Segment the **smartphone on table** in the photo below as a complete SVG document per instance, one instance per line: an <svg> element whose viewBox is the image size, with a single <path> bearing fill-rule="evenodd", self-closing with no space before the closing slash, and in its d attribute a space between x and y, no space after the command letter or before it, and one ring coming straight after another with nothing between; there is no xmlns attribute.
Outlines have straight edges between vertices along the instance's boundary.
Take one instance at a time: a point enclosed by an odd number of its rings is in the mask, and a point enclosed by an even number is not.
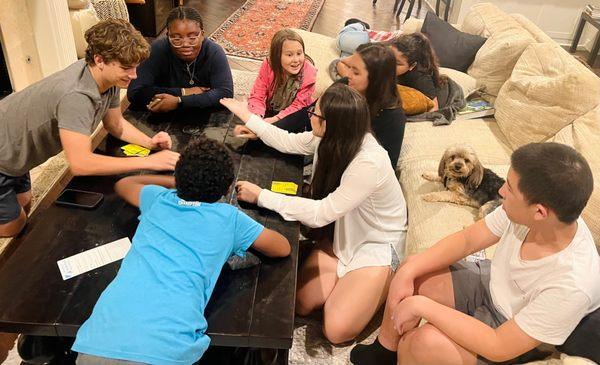
<svg viewBox="0 0 600 365"><path fill-rule="evenodd" d="M74 189L65 189L58 198L55 203L58 205L61 205L75 207L86 209L93 209L99 205L103 198L103 194L95 192L86 191Z"/></svg>

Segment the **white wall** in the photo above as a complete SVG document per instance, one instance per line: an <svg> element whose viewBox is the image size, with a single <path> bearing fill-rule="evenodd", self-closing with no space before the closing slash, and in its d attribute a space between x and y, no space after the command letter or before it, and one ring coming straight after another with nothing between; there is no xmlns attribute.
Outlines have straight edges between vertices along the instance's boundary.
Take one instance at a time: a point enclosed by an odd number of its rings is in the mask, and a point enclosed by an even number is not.
<svg viewBox="0 0 600 365"><path fill-rule="evenodd" d="M77 57L67 2L63 0L26 0L30 20L33 28L33 32L36 42L41 63L42 73L44 77L63 69L77 60Z"/></svg>
<svg viewBox="0 0 600 365"><path fill-rule="evenodd" d="M499 8L508 13L519 13L525 16L534 23L549 36L561 45L570 45L573 38L582 11L588 3L600 5L600 0L452 0L453 6L452 12L449 20L460 24L472 5L479 3L488 2L495 4ZM589 51L592 47L595 35L597 31L593 26L587 24L579 44L580 49L583 47Z"/></svg>

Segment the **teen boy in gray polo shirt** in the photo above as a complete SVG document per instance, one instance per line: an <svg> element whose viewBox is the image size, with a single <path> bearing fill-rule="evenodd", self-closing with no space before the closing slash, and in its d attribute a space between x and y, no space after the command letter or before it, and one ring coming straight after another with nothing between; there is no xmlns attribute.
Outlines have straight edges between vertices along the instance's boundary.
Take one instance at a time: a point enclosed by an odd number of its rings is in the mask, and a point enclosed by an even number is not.
<svg viewBox="0 0 600 365"><path fill-rule="evenodd" d="M98 23L87 31L85 37L88 44L85 60L78 61L64 69L0 101L0 236L9 237L18 234L24 226L31 201L31 189L29 171L64 149L72 174L77 175L100 175L117 174L139 169L156 170L173 170L180 154L171 151L171 138L166 132L160 132L153 137L147 136L124 119L120 111L119 88L127 88L131 80L136 78L136 66L149 56L148 44L138 31L126 21L113 19ZM122 158L105 156L93 153L90 136L101 121L109 133L122 140L149 148L164 150L146 157Z"/></svg>

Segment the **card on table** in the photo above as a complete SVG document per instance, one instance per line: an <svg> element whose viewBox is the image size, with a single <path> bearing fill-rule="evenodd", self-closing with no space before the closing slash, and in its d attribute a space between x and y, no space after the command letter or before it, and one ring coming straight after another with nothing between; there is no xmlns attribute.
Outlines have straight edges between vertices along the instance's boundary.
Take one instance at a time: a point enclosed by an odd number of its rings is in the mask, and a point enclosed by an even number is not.
<svg viewBox="0 0 600 365"><path fill-rule="evenodd" d="M149 155L150 154L150 150L144 147L134 144L129 144L127 145L121 147L121 148L126 156L133 156L144 157Z"/></svg>
<svg viewBox="0 0 600 365"><path fill-rule="evenodd" d="M290 195L297 195L298 185L292 182L276 181L272 181L271 190L271 191Z"/></svg>

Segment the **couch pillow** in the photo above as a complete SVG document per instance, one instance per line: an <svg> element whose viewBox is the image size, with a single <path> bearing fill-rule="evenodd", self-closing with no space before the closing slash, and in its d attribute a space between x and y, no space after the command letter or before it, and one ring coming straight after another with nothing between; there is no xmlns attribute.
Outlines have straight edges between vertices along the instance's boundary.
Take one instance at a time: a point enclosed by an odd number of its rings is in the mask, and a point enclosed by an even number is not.
<svg viewBox="0 0 600 365"><path fill-rule="evenodd" d="M496 111L495 116L499 126L513 148L532 142L542 142L553 136L564 127L593 109L599 104L600 86L600 79L556 44L536 43L530 45L518 60L509 79L502 88L495 102Z"/></svg>
<svg viewBox="0 0 600 365"><path fill-rule="evenodd" d="M600 146L600 104L595 109L576 119L573 123L566 126L548 141L567 144L577 150L587 161L590 166L594 179L595 186L591 196L582 214L583 218L591 232L597 247L600 253L600 153L598 153L598 146Z"/></svg>
<svg viewBox="0 0 600 365"><path fill-rule="evenodd" d="M600 347L596 344L600 343L600 310L599 308L582 319L581 321L563 345L557 347L558 350L567 354L577 356L584 357L594 361L600 364Z"/></svg>
<svg viewBox="0 0 600 365"><path fill-rule="evenodd" d="M471 76L463 72L458 71L453 69L440 67L439 71L441 75L445 75L454 81L462 88L463 92L465 98L467 98L479 89L477 85L477 80Z"/></svg>
<svg viewBox="0 0 600 365"><path fill-rule="evenodd" d="M90 5L90 0L68 0L68 8L72 10L76 10L85 9L89 7Z"/></svg>
<svg viewBox="0 0 600 365"><path fill-rule="evenodd" d="M448 23L439 18L432 12L428 12L421 29L422 33L426 34L430 40L433 48L440 62L440 66L454 69L465 72L472 63L477 52L482 46L486 42L485 38L475 35L462 32L458 30Z"/></svg>
<svg viewBox="0 0 600 365"><path fill-rule="evenodd" d="M402 107L406 115L414 115L426 112L431 109L434 105L433 101L425 95L418 90L413 88L401 85L397 85L398 92L400 96Z"/></svg>
<svg viewBox="0 0 600 365"><path fill-rule="evenodd" d="M471 66L466 72L477 80L479 85L485 88L486 92L495 97L504 83L510 76L515 64L527 46L535 42L532 36L519 25L518 27L500 32L492 35L479 50Z"/></svg>

